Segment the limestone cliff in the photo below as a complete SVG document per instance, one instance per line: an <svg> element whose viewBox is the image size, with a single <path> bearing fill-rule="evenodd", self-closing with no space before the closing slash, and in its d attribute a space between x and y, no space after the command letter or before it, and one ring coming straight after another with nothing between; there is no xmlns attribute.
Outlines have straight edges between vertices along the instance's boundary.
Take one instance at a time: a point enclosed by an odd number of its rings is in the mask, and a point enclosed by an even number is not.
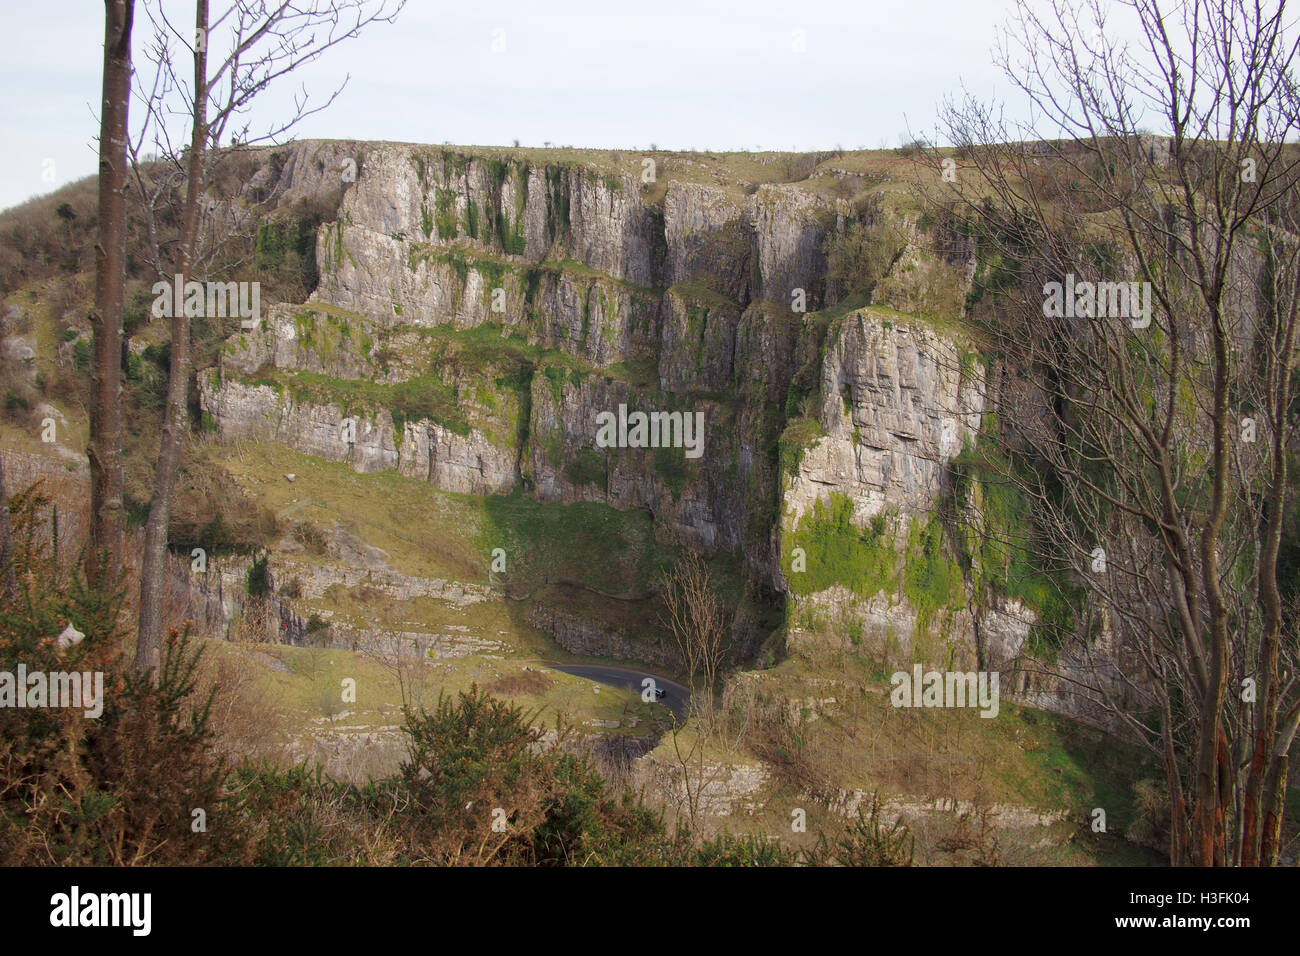
<svg viewBox="0 0 1300 956"><path fill-rule="evenodd" d="M752 591L785 595L788 640L827 639L870 645L891 658L1010 668L1026 643L1035 615L1012 597L988 590L962 562L956 518L973 506L953 486L951 462L975 442L986 407L984 360L960 328L961 314L923 315L943 282L963 301L975 268L968 248L940 250L904 213L906 247L880 285L877 300L919 312L837 301L825 251L854 212L835 185L853 174L833 167L791 182L730 181L702 162L674 159L649 180L634 155L582 160L538 151L486 151L390 144L302 143L289 147L276 181L258 185L286 197L331 186L330 170L356 162L355 182L346 182L336 220L319 228L315 249L321 280L308 303L271 308L262 326L228 341L219 368L199 373L201 404L224 439L266 439L367 472L395 469L452 491L488 496L518 488L544 502L591 501L650 512L665 539L708 554L740 555ZM681 448L599 447L596 417L620 409L704 414L704 454L692 461ZM834 511L855 538L850 565L811 567ZM738 626L753 649L752 618Z"/></svg>

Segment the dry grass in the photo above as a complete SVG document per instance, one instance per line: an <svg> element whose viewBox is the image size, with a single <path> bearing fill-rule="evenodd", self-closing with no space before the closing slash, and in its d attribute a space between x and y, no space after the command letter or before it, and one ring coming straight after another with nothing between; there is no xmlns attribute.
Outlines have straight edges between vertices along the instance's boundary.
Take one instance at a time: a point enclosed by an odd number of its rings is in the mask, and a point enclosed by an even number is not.
<svg viewBox="0 0 1300 956"><path fill-rule="evenodd" d="M815 644L806 646L776 668L737 676L729 682L723 706L733 724L748 727L737 762L762 763L772 772L761 792L755 814L723 818L731 830L772 835L794 847L807 836L790 833L790 814L796 807L807 812L808 832L841 826L850 795L877 792L903 814L917 838L917 862L930 865L983 864L1086 864L1107 860L1139 862L1133 848L1116 837L1091 835L1086 822L1092 807L1105 806L1114 831L1121 830L1141 807L1135 807L1136 779L1143 773L1141 756L1099 733L1061 718L1002 700L998 717L987 720L972 709L895 708L890 704L888 675L870 658ZM1047 825L1025 823L1030 810L1047 813L1065 811L1066 819ZM1007 816L1008 806L1024 808Z"/></svg>
<svg viewBox="0 0 1300 956"><path fill-rule="evenodd" d="M519 697L526 695L538 695L545 694L554 682L537 670L529 670L521 674L508 676L492 682L484 686L485 691L495 696Z"/></svg>

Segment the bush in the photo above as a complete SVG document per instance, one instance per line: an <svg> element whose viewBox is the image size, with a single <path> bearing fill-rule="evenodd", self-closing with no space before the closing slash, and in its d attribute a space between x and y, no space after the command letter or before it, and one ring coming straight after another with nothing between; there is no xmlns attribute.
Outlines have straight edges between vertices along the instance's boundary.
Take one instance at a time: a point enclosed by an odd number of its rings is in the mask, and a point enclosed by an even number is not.
<svg viewBox="0 0 1300 956"><path fill-rule="evenodd" d="M982 519L967 535L963 563L978 569L977 587L990 589L993 593L1019 600L1035 613L1037 620L1032 636L1036 644L1052 647L1073 630L1080 593L1064 571L1065 563L1053 567L1046 558L1051 548L1036 532L1036 519L1030 495L1034 482L1026 464L1008 458L998 444L996 417L988 414L975 447L966 449L953 460L954 487L959 499L972 494Z"/></svg>
<svg viewBox="0 0 1300 956"><path fill-rule="evenodd" d="M30 410L30 405L26 399L12 389L6 391L4 407L6 412L11 415L15 415L19 413L24 413Z"/></svg>
<svg viewBox="0 0 1300 956"><path fill-rule="evenodd" d="M73 361L75 368L79 371L86 371L90 366L92 356L91 351L91 345L89 341L85 339L78 339L73 348Z"/></svg>
<svg viewBox="0 0 1300 956"><path fill-rule="evenodd" d="M311 554L320 556L326 553L328 542L325 533L315 524L311 522L302 522L295 525L292 536Z"/></svg>
<svg viewBox="0 0 1300 956"><path fill-rule="evenodd" d="M248 594L253 597L266 597L271 592L271 579L268 564L268 556L264 554L254 558L254 559L246 575L246 589Z"/></svg>
<svg viewBox="0 0 1300 956"><path fill-rule="evenodd" d="M442 863L484 863L500 855L509 858L525 852L519 836L538 826L551 790L551 769L537 745L542 734L523 719L522 710L482 694L476 685L455 700L441 695L433 713L408 714L405 729L410 738L410 758L401 766L399 788L409 808L403 818L406 840L420 861Z"/></svg>
<svg viewBox="0 0 1300 956"><path fill-rule="evenodd" d="M865 816L859 807L857 819L845 825L844 833L832 841L821 833L814 848L805 852L804 862L810 865L835 865L853 867L905 867L913 865L915 840L908 827L899 820L886 828L881 819L881 805L877 794L873 794L869 811Z"/></svg>
<svg viewBox="0 0 1300 956"><path fill-rule="evenodd" d="M454 699L441 695L432 713L408 714L405 730L410 738L410 755L396 778L377 786L373 799L380 805L405 807L394 820L399 839L412 862L475 864L502 863L545 866L596 863L643 863L665 858L673 852L659 815L644 807L627 789L618 799L608 793L603 778L585 758L564 752L562 747L540 748L541 733L523 710L488 696L474 686ZM558 727L561 745L566 731Z"/></svg>
<svg viewBox="0 0 1300 956"><path fill-rule="evenodd" d="M827 276L834 283L842 298L858 295L870 296L907 247L907 233L886 214L878 200L872 199L866 205L860 219L850 220L841 234L828 233L824 246L827 263Z"/></svg>
<svg viewBox="0 0 1300 956"><path fill-rule="evenodd" d="M292 301L301 301L316 285L319 280L318 265L316 261L316 234L321 221L317 213L297 218L281 218L264 222L258 230L256 242L256 259L258 268L262 271L264 284L272 286L267 292L278 292L277 298L284 297Z"/></svg>
<svg viewBox="0 0 1300 956"><path fill-rule="evenodd" d="M704 842L697 851L694 862L699 866L722 867L791 866L797 862L798 854L781 846L778 842L770 841L754 835L739 837L724 832L714 839Z"/></svg>
<svg viewBox="0 0 1300 956"><path fill-rule="evenodd" d="M125 589L120 585L104 591L89 588L78 573L61 573L45 535L48 500L36 486L11 500L18 595L0 604L0 670L13 672L21 662L30 672L97 672L102 675L101 713L96 719L86 716L84 707L0 708L0 865L73 865L200 864L239 856L243 840L222 812L225 768L211 750L207 700L195 690L198 655L185 634L173 633L165 643L160 669L153 676L139 674L122 660L119 650L125 637L119 623ZM50 640L70 621L86 635L83 641L61 652ZM206 811L206 832L193 831L195 808Z"/></svg>
<svg viewBox="0 0 1300 956"><path fill-rule="evenodd" d="M123 314L123 334L125 338L129 338L140 328L149 322L154 298L151 287L145 286L137 290L125 303Z"/></svg>
<svg viewBox="0 0 1300 956"><path fill-rule="evenodd" d="M606 482L606 455L591 448L581 448L573 458L564 465L564 476L574 486L593 485L603 488Z"/></svg>
<svg viewBox="0 0 1300 956"><path fill-rule="evenodd" d="M792 421L786 428L779 439L779 454L781 471L798 478L800 466L804 452L826 433L818 420L809 416Z"/></svg>
<svg viewBox="0 0 1300 956"><path fill-rule="evenodd" d="M141 352L141 358L156 365L162 372L170 372L170 361L171 343L169 339L163 343L147 345Z"/></svg>
<svg viewBox="0 0 1300 956"><path fill-rule="evenodd" d="M242 795L236 812L242 828L249 834L251 863L266 866L324 866L346 864L373 864L377 862L370 854L374 845L383 843L383 823L368 819L364 795L354 786L328 778L319 766L310 767L305 764L285 769L267 764L241 767L233 773L233 789Z"/></svg>
<svg viewBox="0 0 1300 956"><path fill-rule="evenodd" d="M200 539L201 546L211 555L226 553L234 549L237 543L235 536L228 527L221 511L218 511L204 529ZM265 560L263 566L263 574L265 570Z"/></svg>

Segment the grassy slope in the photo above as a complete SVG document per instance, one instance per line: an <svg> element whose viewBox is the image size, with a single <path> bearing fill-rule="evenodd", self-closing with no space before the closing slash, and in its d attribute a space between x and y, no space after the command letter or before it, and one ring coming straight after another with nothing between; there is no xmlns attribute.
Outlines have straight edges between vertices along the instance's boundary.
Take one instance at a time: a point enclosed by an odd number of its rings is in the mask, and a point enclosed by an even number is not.
<svg viewBox="0 0 1300 956"><path fill-rule="evenodd" d="M728 818L724 824L734 832L773 834L798 846L800 838L790 833L790 812L798 806L808 813L809 831L835 826L834 816L816 804L807 792L861 791L912 804L944 799L985 806L1028 807L1044 812L1066 811L1064 821L1028 829L1029 837L1006 832L1001 837L1007 862L1132 864L1153 862L1154 855L1119 838L1135 819L1133 783L1162 776L1149 757L1101 732L1052 714L1002 701L997 719L984 719L973 709L899 709L890 705L888 676L870 656L813 649L748 678L757 695L795 710L786 731L764 724L731 759L740 762L762 761L774 770L757 797L761 810ZM940 864L950 859L933 844L953 826L955 814L945 821L915 826L926 861ZM1108 834L1092 834L1090 827L1092 809L1106 809ZM673 764L673 743L667 737L654 752L657 759Z"/></svg>
<svg viewBox="0 0 1300 956"><path fill-rule="evenodd" d="M541 600L627 634L634 641L660 638L655 602L607 600L604 594L635 598L649 593L658 575L674 560L677 550L656 542L651 517L642 511L621 512L599 504L543 505L519 494L486 498L441 491L424 482L390 472L360 476L345 464L325 462L278 446L251 444L227 449L213 444L207 450L212 467L227 470L245 492L277 515L282 533L305 521L327 530L335 527L387 553L386 562L402 574L487 585L492 548L501 547L507 551L507 575L493 575L493 584L506 586L513 597ZM406 629L433 632L450 624L471 623L488 638L504 632L521 654L576 661L526 623L531 601L501 598L463 609L432 599L383 604ZM376 609L340 588L313 602L300 602L304 618L315 609L363 627L374 618ZM738 595L741 582L728 558L718 558L713 567L727 594ZM329 563L325 558L299 551L291 556L293 562ZM293 484L284 479L286 472L296 475Z"/></svg>
<svg viewBox="0 0 1300 956"><path fill-rule="evenodd" d="M302 756L320 760L328 751L315 750L317 740L328 745L360 737L363 759L333 761L329 772L360 782L368 775L380 776L393 772L404 750L399 730L403 722L403 696L396 671L375 655L341 649L247 644L210 639L204 642L204 666L219 674L243 673L252 677L240 690L244 701L267 709L257 728L259 754L294 758ZM590 681L538 667L538 660L517 652L514 656L476 655L427 662L418 697L408 698L417 706L432 707L440 694L453 695L474 685L527 710L536 726L554 728L559 722L581 734L636 736L662 731L669 718L666 707L645 703L633 692L600 685L598 692ZM355 701L344 701L344 680L355 681Z"/></svg>

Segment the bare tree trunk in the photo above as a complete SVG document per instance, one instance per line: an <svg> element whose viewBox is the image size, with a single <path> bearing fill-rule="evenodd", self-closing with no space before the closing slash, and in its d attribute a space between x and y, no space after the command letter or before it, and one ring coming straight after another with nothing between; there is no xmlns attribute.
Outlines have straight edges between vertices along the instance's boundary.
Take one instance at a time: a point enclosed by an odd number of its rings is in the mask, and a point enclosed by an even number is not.
<svg viewBox="0 0 1300 956"><path fill-rule="evenodd" d="M105 0L105 28L99 156L98 230L96 249L96 286L94 307L90 315L94 344L93 399L91 403L88 455L91 480L91 507L87 573L92 586L115 581L122 568L123 502L123 470L121 456L121 362L126 247L125 192L127 177L127 130L131 69L131 33L135 0Z"/></svg>
<svg viewBox="0 0 1300 956"><path fill-rule="evenodd" d="M1260 678L1261 715L1258 721L1255 743L1244 795L1241 865L1278 865L1282 805L1272 803L1280 795L1273 783L1280 777L1283 783L1280 793L1285 797L1286 754L1291 744L1283 729L1281 755L1276 752L1281 694L1279 676L1283 618L1283 605L1279 585L1278 561L1285 513L1288 472L1287 420L1291 404L1291 380L1300 294L1294 294L1268 358L1267 385L1273 404L1268 411L1272 429L1271 454L1272 472L1267 501L1267 525L1261 546L1258 594L1262 610L1260 659L1264 665ZM1261 808L1266 820L1262 833L1259 829ZM1270 785L1265 796L1266 779ZM1295 281L1300 284L1300 272Z"/></svg>
<svg viewBox="0 0 1300 956"><path fill-rule="evenodd" d="M1219 539L1227 511L1228 439L1227 435L1228 399L1227 371L1229 362L1227 336L1218 308L1216 290L1206 296L1212 300L1211 319L1214 349L1212 485L1211 509L1200 540L1202 575L1209 613L1210 661L1209 683L1204 692L1196 760L1196 805L1193 818L1194 832L1194 864L1211 867L1216 864L1223 822L1223 811L1219 784L1220 744L1229 660L1227 609L1222 592L1219 563Z"/></svg>
<svg viewBox="0 0 1300 956"><path fill-rule="evenodd" d="M1280 755L1275 758L1266 785L1264 802L1265 811L1260 840L1260 862L1274 867L1278 864L1282 843L1281 828L1284 809L1287 781L1288 759L1287 753L1284 749Z"/></svg>
<svg viewBox="0 0 1300 956"><path fill-rule="evenodd" d="M168 530L173 495L186 430L190 363L189 317L184 307L174 308L171 323L170 372L155 481L145 533L145 543L140 579L140 603L136 666L141 671L158 666L162 637L162 611L166 585ZM176 283L184 283L191 271L198 234L199 204L203 183L204 159L207 137L207 62L208 0L197 0L194 63L194 107L185 201L182 218L181 245Z"/></svg>
<svg viewBox="0 0 1300 956"><path fill-rule="evenodd" d="M1184 793L1173 734L1173 721L1167 694L1160 699L1162 714L1161 734L1163 747L1163 758L1168 790L1170 796L1169 859L1171 867L1185 865L1187 835L1186 830L1187 814L1184 798Z"/></svg>
<svg viewBox="0 0 1300 956"><path fill-rule="evenodd" d="M300 3L264 3L242 0L226 7L218 18L221 36L230 38L230 48L214 56L215 72L208 76L209 5L207 0L196 0L192 87L187 88L174 71L168 45L182 34L160 7L149 7L156 37L155 62L158 72L152 92L140 94L146 105L146 128L152 119L164 128L175 95L191 114L192 126L188 154L173 158L176 166L185 165L186 185L175 280L183 284L202 268L199 231L209 144L217 146L229 121L247 108L251 99L274 81L376 22L392 22L405 2L398 0L390 13L387 0L304 0ZM146 528L140 587L140 609L136 667L143 670L157 663L162 641L162 609L166 582L168 523L185 434L191 365L188 315L173 307L169 381L154 488ZM305 90L290 121L275 125L262 139L272 140L307 115L324 108L308 109ZM155 136L155 145L173 160L170 141L164 131ZM151 201L144 177L138 178L144 202ZM139 144L133 144L133 156L139 157ZM239 139L248 142L246 125Z"/></svg>
<svg viewBox="0 0 1300 956"><path fill-rule="evenodd" d="M0 595L9 600L15 596L17 589L16 578L12 560L13 556L7 494L2 456L0 456Z"/></svg>

